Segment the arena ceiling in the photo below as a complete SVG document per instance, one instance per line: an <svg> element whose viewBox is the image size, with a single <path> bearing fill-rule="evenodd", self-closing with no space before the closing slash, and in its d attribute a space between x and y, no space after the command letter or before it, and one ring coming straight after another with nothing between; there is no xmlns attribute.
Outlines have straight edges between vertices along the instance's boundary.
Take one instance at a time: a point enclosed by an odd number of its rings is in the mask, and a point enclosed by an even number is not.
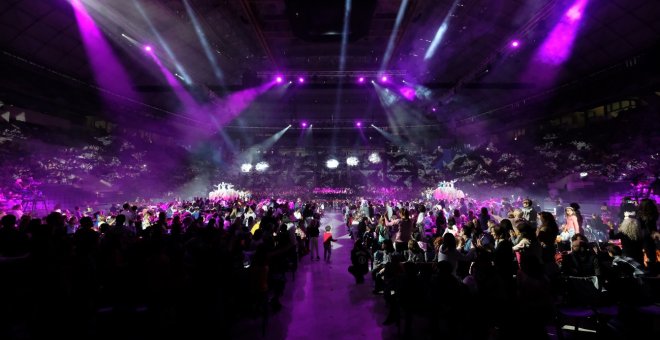
<svg viewBox="0 0 660 340"><path fill-rule="evenodd" d="M477 114L541 92L547 88L580 79L657 47L660 39L660 2L651 0L588 0L570 56L559 68L552 84L540 84L522 78L529 69L529 62L573 0L353 0L349 33L342 63L342 31L344 0L313 1L295 0L187 0L190 8L182 0L83 0L108 39L146 103L176 112L176 103L159 71L134 42L160 44L155 32L167 43L193 84L218 92L239 90L267 80L259 77L272 72L299 73L309 78L307 87L300 87L294 96L262 103L261 109L270 111L275 119L309 116L313 119L327 119L336 107L337 89L342 86L342 118L347 119L363 118L378 121L382 115L372 86L358 86L344 78L326 78L316 75L343 70L343 75L356 75L363 72L394 71L406 74L395 79L423 85L433 92L429 98L413 105L423 110L442 105L434 114L438 119L457 112L459 117ZM94 84L94 75L70 4L64 0L7 0L0 3L0 42L5 68L10 64L29 64L36 72L55 74ZM222 82L210 70L209 61L191 20L190 9L203 32L223 77ZM3 88L20 86L31 92L51 91L29 81L18 83L15 75L2 82ZM448 24L435 53L427 59L428 49L445 20ZM507 48L514 38L522 45L514 51ZM139 5L151 22L151 28L135 4ZM407 6L399 14L403 1ZM124 39L123 33L135 41Z"/></svg>

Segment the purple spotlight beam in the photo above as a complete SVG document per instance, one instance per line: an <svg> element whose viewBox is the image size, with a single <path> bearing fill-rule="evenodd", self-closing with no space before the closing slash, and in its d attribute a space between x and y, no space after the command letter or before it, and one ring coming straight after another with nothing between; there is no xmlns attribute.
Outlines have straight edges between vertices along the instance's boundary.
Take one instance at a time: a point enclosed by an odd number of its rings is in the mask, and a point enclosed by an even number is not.
<svg viewBox="0 0 660 340"><path fill-rule="evenodd" d="M410 101L414 100L416 95L414 89L410 87L405 86L400 89L400 91L401 95L406 99Z"/></svg>
<svg viewBox="0 0 660 340"><path fill-rule="evenodd" d="M570 57L571 51L579 30L581 20L589 0L576 0L572 5L565 13L561 20L557 23L541 46L537 56L543 63L551 65L558 65L564 62Z"/></svg>
<svg viewBox="0 0 660 340"><path fill-rule="evenodd" d="M110 45L83 4L80 0L72 0L71 3L88 58L92 67L97 84L101 87L117 94L122 95L134 100L140 98L132 89L132 82L124 68L114 54ZM110 103L114 103L114 98L105 97Z"/></svg>

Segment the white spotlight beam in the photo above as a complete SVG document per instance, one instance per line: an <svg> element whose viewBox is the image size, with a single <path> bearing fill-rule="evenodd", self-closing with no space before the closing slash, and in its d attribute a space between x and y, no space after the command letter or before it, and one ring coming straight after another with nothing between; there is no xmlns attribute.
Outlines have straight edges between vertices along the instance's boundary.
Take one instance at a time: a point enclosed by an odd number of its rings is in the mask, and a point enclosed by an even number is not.
<svg viewBox="0 0 660 340"><path fill-rule="evenodd" d="M266 150L271 148L284 134L288 130L292 127L289 125L276 133L262 142L253 146L249 148L241 154L238 158L239 159L246 162L253 162L256 157L257 159L256 153L257 155L257 150Z"/></svg>
<svg viewBox="0 0 660 340"><path fill-rule="evenodd" d="M197 36L203 48L205 54L213 70L215 76L220 83L220 84L224 84L224 78L223 74L218 65L217 61L213 52L208 43L208 41L203 30L196 17L194 11L190 5L187 0L183 0L184 4L186 8L186 11L194 27Z"/></svg>
<svg viewBox="0 0 660 340"><path fill-rule="evenodd" d="M432 58L443 39L446 32L448 28L449 22L460 0L455 0L440 26L439 27L430 45L425 54L424 59L426 61Z"/></svg>
<svg viewBox="0 0 660 340"><path fill-rule="evenodd" d="M345 9L343 23L342 42L340 54L340 61L339 70L344 72L346 55L346 50L348 42L349 29L350 23L350 17L352 2L352 0L345 0Z"/></svg>
<svg viewBox="0 0 660 340"><path fill-rule="evenodd" d="M408 0L403 0L398 11L395 23L393 30L390 35L386 51L382 60L380 71L384 71L388 64L394 49L394 43L399 30L400 25L404 16L408 4Z"/></svg>
<svg viewBox="0 0 660 340"><path fill-rule="evenodd" d="M163 49L168 57L172 62L174 66L177 71L182 77L184 82L188 85L192 84L192 80L186 71L182 66L174 53L167 42L163 39L161 35L155 28L151 20L142 6L139 2L134 0L133 2L138 11L148 25L150 30L157 40L159 44ZM122 36L133 43L133 39L122 33ZM135 45L138 42L134 42Z"/></svg>

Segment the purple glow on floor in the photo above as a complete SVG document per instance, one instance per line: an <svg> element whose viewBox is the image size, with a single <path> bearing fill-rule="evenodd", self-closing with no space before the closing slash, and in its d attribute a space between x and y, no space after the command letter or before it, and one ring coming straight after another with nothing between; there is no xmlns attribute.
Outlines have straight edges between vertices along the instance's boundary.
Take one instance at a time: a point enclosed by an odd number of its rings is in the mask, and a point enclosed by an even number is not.
<svg viewBox="0 0 660 340"><path fill-rule="evenodd" d="M566 12L557 24L552 30L537 52L536 58L543 63L551 65L558 65L562 63L570 57L571 51L579 30L580 25L588 0L577 0Z"/></svg>
<svg viewBox="0 0 660 340"><path fill-rule="evenodd" d="M321 256L321 261L311 261L309 255L302 258L295 279L288 279L282 302L286 305L280 312L269 316L266 339L306 339L316 335L321 338L340 339L358 338L369 339L390 339L396 337L396 327L383 327L382 323L386 309L383 297L375 297L371 292L373 288L370 274L365 275L366 284L356 285L354 279L346 270L350 264L350 254L354 242L347 234L347 228L343 222L343 215L334 212L324 214L321 220L321 226L331 225L333 237L339 241L332 243L332 257L329 263L323 260L323 246L321 240L317 241ZM261 319L257 317L253 320L241 320L237 322L235 334L238 339L252 339L260 335Z"/></svg>
<svg viewBox="0 0 660 340"><path fill-rule="evenodd" d="M88 58L94 72L94 76L99 87L119 95L127 97L133 100L137 99L138 95L134 92L131 80L123 67L115 56L109 44L80 0L71 0L71 4L74 9L79 31L81 35ZM103 99L113 104L118 99L113 96L107 95Z"/></svg>
<svg viewBox="0 0 660 340"><path fill-rule="evenodd" d="M399 91L404 98L410 101L414 100L415 98L415 91L413 88L407 87L401 87Z"/></svg>

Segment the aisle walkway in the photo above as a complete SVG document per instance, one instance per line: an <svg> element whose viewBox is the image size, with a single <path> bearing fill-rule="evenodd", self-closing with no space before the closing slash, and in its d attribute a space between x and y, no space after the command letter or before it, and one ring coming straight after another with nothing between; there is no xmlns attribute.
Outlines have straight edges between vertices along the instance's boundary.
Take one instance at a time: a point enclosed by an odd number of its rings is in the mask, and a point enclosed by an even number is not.
<svg viewBox="0 0 660 340"><path fill-rule="evenodd" d="M259 320L248 320L237 325L234 338L247 339L370 339L393 338L396 334L396 326L381 326L386 314L385 306L382 296L373 296L372 291L372 282L369 276L363 285L356 285L353 276L346 271L350 263L350 252L354 241L349 238L341 213L327 213L320 223L323 230L327 224L331 226L334 237L339 240L333 246L332 261L328 263L321 261L310 261L310 256L304 256L293 281L289 274L285 294L282 300L283 307L281 311L270 316L265 337L261 337ZM322 256L322 243L319 247Z"/></svg>

